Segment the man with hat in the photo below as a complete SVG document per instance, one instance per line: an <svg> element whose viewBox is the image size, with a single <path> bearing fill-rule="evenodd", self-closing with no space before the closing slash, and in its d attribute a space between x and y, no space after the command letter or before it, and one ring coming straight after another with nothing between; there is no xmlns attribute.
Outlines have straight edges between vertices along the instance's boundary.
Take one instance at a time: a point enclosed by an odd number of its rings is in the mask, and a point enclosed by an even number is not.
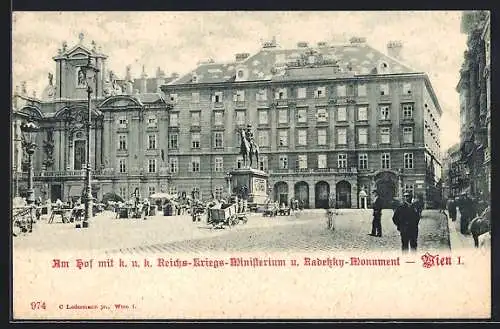
<svg viewBox="0 0 500 329"><path fill-rule="evenodd" d="M375 188L372 192L374 199L372 206L373 210L373 214L372 227L371 233L369 233L370 236L381 237L382 235L381 219L382 211L382 201L380 198L376 189Z"/></svg>
<svg viewBox="0 0 500 329"><path fill-rule="evenodd" d="M403 195L404 199L402 204L397 207L395 211L392 219L397 228L401 235L402 249L403 252L407 252L410 246L412 251L416 251L417 247L418 231L418 226L420 219L419 215L412 205L412 194L406 191Z"/></svg>

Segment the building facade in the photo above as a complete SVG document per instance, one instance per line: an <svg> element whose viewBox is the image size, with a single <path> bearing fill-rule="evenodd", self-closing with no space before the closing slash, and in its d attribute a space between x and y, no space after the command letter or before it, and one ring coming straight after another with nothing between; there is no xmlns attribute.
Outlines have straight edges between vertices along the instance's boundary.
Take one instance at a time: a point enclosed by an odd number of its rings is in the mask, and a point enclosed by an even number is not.
<svg viewBox="0 0 500 329"><path fill-rule="evenodd" d="M91 96L91 148L92 192L99 201L106 192L115 192L127 200L137 188L143 196L167 189L169 174L166 160L167 140L167 103L159 90L160 86L175 78L175 74L168 78L159 68L155 77L149 79L144 71L139 79L132 80L128 66L124 79L119 79L114 73L107 70L107 58L93 42L90 46L85 45L82 34L78 44L69 49L65 41L54 59L55 64L55 75L49 72L48 83L40 98L29 96L26 90L26 83L15 90L13 98L12 127L12 147L13 195L24 196L27 184L27 162L21 146L21 124L28 120L35 120L41 129L37 136L38 148L33 156L35 195L50 200L77 198L82 194L85 174L87 137L84 125L88 118L87 93L81 70L90 56L99 70Z"/></svg>
<svg viewBox="0 0 500 329"><path fill-rule="evenodd" d="M195 70L161 87L171 105L168 117L168 159L171 178L169 189L172 194L182 189L200 191L202 195L213 194L219 196L227 192L227 172L242 165L239 147L238 129L251 124L260 149L259 168L270 173L269 188L272 199L287 204L292 197L298 199L308 208L327 207L329 198L334 198L338 208L355 208L361 206L361 198L372 189L377 189L388 206L393 198L401 197L403 189L423 194L429 207L435 204L441 179L440 136L441 109L427 75L413 70L400 61L402 46L401 42L389 42L387 55L370 47L363 38L352 38L350 43L345 45L329 45L323 42L313 46L301 41L295 49L281 49L274 40L264 43L261 50L253 55L246 53L237 54L233 63L216 63L212 60L201 63Z"/></svg>
<svg viewBox="0 0 500 329"><path fill-rule="evenodd" d="M462 19L462 32L468 34L467 49L464 54L464 60L460 73L460 79L456 89L460 96L460 123L461 157L465 178L461 190L466 191L473 196L488 199L491 191L491 161L490 148L491 142L490 111L490 16L488 11L464 12Z"/></svg>

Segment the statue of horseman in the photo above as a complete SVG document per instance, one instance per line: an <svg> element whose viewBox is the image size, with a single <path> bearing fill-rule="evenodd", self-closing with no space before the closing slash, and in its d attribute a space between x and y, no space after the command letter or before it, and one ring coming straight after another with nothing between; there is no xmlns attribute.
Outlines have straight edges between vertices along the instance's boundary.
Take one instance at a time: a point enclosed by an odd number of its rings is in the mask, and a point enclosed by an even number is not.
<svg viewBox="0 0 500 329"><path fill-rule="evenodd" d="M255 157L258 166L259 154L259 148L256 142L255 143L254 135L251 124L248 124L246 129L239 129L239 132L241 140L240 149L240 153L243 157L243 166L251 168L253 164L253 157ZM249 159L249 164L248 162Z"/></svg>

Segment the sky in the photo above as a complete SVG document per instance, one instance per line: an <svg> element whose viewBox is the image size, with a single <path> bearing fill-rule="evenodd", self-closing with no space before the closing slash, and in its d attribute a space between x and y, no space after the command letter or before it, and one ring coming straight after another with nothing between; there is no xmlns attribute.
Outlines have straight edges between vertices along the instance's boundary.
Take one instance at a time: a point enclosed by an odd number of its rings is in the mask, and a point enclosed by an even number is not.
<svg viewBox="0 0 500 329"><path fill-rule="evenodd" d="M12 31L12 66L13 86L20 85L22 81L26 81L28 92L31 96L33 89L39 97L48 83L47 74L55 71L55 63L52 58L65 40L70 48L78 43L80 32L85 35L84 44L89 45L93 39L108 57L108 67L120 77L124 77L127 64L131 66L132 77L139 77L143 65L148 76L154 76L157 68L161 67L168 75L173 72L181 74L189 72L196 67L198 61L212 58L217 62L231 61L236 53L255 53L261 46L261 42L275 36L279 45L284 48L293 48L300 40L315 44L320 41L335 42L347 42L351 36L365 37L368 44L378 50L386 53L386 43L392 40L400 40L403 44L403 62L413 68L428 74L443 111L441 122L441 142L443 151L459 141L459 96L455 89L459 79L459 72L466 47L466 36L460 32L461 11L354 11L274 12L228 11L224 12L14 12Z"/></svg>

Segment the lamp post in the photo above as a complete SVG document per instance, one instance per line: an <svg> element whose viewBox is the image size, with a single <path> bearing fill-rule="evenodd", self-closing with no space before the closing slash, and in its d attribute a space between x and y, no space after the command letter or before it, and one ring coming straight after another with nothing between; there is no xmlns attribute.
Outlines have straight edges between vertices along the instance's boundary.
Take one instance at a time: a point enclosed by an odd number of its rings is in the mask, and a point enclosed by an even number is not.
<svg viewBox="0 0 500 329"><path fill-rule="evenodd" d="M34 195L33 182L33 175L32 156L34 153L37 146L35 142L36 134L39 130L39 128L36 123L31 120L21 125L21 129L23 136L22 145L24 149L28 156L28 183L27 196L26 200L29 207L31 208L30 211L29 232L32 232L33 220L34 215L33 212L33 206L35 199Z"/></svg>
<svg viewBox="0 0 500 329"><path fill-rule="evenodd" d="M227 194L228 192L228 197L230 197L232 193L231 190L231 180L232 176L230 172L227 172L226 175L226 179L228 191Z"/></svg>
<svg viewBox="0 0 500 329"><path fill-rule="evenodd" d="M84 218L82 224L82 228L88 228L89 224L89 220L92 216L93 198L92 194L91 179L91 165L90 161L91 143L91 126L92 122L91 111L91 95L93 91L91 83L95 82L95 77L98 71L99 71L92 63L91 57L89 55L88 61L84 68L87 91L88 118L86 125L86 144L87 148L86 157L86 166L85 189L85 211Z"/></svg>

